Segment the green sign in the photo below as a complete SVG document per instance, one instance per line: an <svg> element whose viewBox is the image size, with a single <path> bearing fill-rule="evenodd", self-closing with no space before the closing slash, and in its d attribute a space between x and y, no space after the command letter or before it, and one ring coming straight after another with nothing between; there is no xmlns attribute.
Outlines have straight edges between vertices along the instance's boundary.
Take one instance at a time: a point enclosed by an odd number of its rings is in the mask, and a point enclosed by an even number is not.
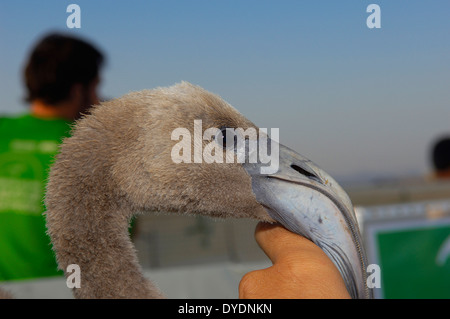
<svg viewBox="0 0 450 319"><path fill-rule="evenodd" d="M394 223L390 224L389 230L379 230L376 234L376 241L378 249L378 262L380 266L382 282L381 286L383 298L450 298L450 220L446 222L442 221L432 226L426 225L419 227L416 222L409 226L403 222L396 228Z"/></svg>
<svg viewBox="0 0 450 319"><path fill-rule="evenodd" d="M429 298L450 299L450 200L442 200L438 201L426 201L388 205L365 207L359 207L355 209L361 227L368 259L368 264L375 264L379 266L379 280L373 291L375 298L396 299Z"/></svg>

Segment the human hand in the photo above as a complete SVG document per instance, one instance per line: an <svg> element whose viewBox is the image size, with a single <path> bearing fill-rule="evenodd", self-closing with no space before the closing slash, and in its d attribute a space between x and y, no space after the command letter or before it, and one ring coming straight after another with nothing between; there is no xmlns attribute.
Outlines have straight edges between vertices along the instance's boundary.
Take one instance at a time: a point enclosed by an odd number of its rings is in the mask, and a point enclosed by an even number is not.
<svg viewBox="0 0 450 319"><path fill-rule="evenodd" d="M309 240L299 235L293 233L278 224L260 223L256 226L255 236L256 241L273 263L272 267L247 273L241 280L239 287L239 298L246 299L295 299L350 298L341 275L336 267L329 258L319 247Z"/></svg>

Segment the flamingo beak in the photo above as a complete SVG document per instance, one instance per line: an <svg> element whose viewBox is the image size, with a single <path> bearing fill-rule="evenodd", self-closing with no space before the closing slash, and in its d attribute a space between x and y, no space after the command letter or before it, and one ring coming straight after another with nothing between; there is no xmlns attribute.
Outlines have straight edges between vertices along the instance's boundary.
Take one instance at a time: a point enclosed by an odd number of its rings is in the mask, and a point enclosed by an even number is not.
<svg viewBox="0 0 450 319"><path fill-rule="evenodd" d="M357 221L352 204L347 194L332 177L312 162L285 146L269 139L272 153L278 148L279 152L278 169L275 173L262 173L262 168L267 167L260 163L242 163L243 167L252 178L252 188L257 200L266 210L271 217L289 230L305 237L312 241L322 249L333 262L341 273L348 291L352 298L372 298L372 291L366 286L367 274L367 261Z"/></svg>

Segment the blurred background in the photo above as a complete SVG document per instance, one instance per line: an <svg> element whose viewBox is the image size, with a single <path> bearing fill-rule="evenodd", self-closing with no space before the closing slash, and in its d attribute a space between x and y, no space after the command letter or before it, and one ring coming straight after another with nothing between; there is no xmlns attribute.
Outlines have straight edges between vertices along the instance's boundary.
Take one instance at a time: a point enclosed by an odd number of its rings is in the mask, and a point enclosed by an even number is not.
<svg viewBox="0 0 450 319"><path fill-rule="evenodd" d="M24 64L31 49L40 38L55 31L86 39L101 49L106 58L99 89L102 100L117 97L129 92L188 81L220 95L259 127L280 129L280 142L311 159L336 178L349 193L358 214L371 261L381 266L382 286L376 292L377 298L407 298L450 297L450 184L446 179L436 179L431 155L435 140L450 135L450 43L448 39L450 25L448 1L250 1L60 1L8 1L0 2L0 116L11 116L28 112L22 76ZM254 221L214 221L198 217L156 216L148 215L137 218L135 240L141 263L149 274L170 297L187 298L213 297L236 298L238 281L245 272L269 264L253 239ZM3 283L19 297L59 297L72 295L59 279L38 279ZM381 7L381 28L368 29L366 8L373 2ZM72 2L81 8L81 28L68 28L67 20L71 13L65 11Z"/></svg>

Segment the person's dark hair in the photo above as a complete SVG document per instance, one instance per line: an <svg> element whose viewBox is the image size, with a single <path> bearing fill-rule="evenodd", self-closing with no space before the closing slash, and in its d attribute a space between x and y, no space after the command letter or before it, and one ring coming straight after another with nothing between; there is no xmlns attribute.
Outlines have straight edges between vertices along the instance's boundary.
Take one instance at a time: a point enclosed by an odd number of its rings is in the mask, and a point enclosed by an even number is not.
<svg viewBox="0 0 450 319"><path fill-rule="evenodd" d="M100 51L88 42L69 36L55 33L46 36L40 40L32 51L25 67L24 74L24 78L27 90L26 100L30 102L36 99L41 99L44 103L53 104L63 101L69 97L70 90L74 84L81 84L86 86L92 82L99 74L100 68L103 63L104 57Z"/></svg>
<svg viewBox="0 0 450 319"><path fill-rule="evenodd" d="M447 137L443 138L442 138L437 141L434 145L432 153L432 159L434 167L436 171L442 171L450 169L450 136Z"/></svg>

